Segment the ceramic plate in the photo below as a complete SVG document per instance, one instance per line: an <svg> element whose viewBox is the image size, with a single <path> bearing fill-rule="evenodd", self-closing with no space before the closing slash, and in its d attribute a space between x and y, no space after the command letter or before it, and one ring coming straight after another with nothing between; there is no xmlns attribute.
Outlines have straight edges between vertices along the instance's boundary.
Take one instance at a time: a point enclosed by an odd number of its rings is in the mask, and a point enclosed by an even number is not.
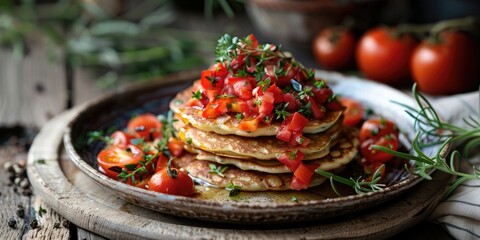
<svg viewBox="0 0 480 240"><path fill-rule="evenodd" d="M100 143L87 145L86 141L88 132L108 129L112 127L122 130L133 115L148 112L161 115L168 111L168 104L177 92L188 87L196 79L198 74L182 74L173 76L155 83L133 87L104 97L88 104L75 116L66 129L64 140L67 152L72 161L88 176L101 186L129 202L156 211L196 219L247 224L256 223L274 223L325 219L360 211L379 204L399 195L419 182L420 178L405 171L402 164L390 165L386 180L387 187L378 192L359 195L354 194L350 188L342 188L340 184L336 185L343 194L340 198L332 190L328 181L319 187L306 191L289 191L280 193L270 192L253 193L241 192L239 196L230 199L226 190L198 186L199 197L191 198L168 195L133 187L109 178L97 170L96 155L105 146ZM375 112L395 121L403 133L405 143L414 136L413 120L404 112L404 108L391 101L399 102L415 107L414 101L408 95L384 85L353 77L349 77L336 73L318 71L317 75L328 80L335 93L356 99ZM292 196L298 199L298 202L291 202ZM425 150L433 153L436 147Z"/></svg>

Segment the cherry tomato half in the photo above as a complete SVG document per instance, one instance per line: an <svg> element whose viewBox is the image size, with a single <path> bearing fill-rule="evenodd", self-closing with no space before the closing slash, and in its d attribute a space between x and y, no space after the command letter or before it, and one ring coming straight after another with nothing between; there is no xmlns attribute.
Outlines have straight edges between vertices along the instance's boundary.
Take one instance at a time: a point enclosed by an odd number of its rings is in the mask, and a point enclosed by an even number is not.
<svg viewBox="0 0 480 240"><path fill-rule="evenodd" d="M344 111L344 118L343 123L345 126L349 126L351 127L355 126L361 122L363 118L364 110L362 105L358 102L354 100L346 98L339 98L339 100L344 107L347 107Z"/></svg>
<svg viewBox="0 0 480 240"><path fill-rule="evenodd" d="M112 133L110 137L111 137L112 141L112 145L125 146L129 145L131 140L136 138L135 137L135 136L125 132L121 131L116 131Z"/></svg>
<svg viewBox="0 0 480 240"><path fill-rule="evenodd" d="M383 163L392 159L394 156L388 153L378 150L372 148L373 145L378 145L395 151L398 150L398 144L399 146L398 138L393 134L388 134L383 136L375 138L370 138L361 143L360 149L363 157L370 163Z"/></svg>
<svg viewBox="0 0 480 240"><path fill-rule="evenodd" d="M165 168L160 171L154 174L150 179L148 183L148 189L154 191L162 193L180 196L187 196L185 197L193 196L195 193L194 183L187 173L178 170L173 168L171 169ZM168 172L169 170L177 172L176 178L169 176Z"/></svg>
<svg viewBox="0 0 480 240"><path fill-rule="evenodd" d="M388 134L392 134L396 136L398 139L399 131L396 125L396 124L391 121L384 118L374 118L368 120L363 123L361 129L360 128L359 138L360 142L363 142L371 138L377 138Z"/></svg>
<svg viewBox="0 0 480 240"><path fill-rule="evenodd" d="M113 145L101 151L97 156L97 160L98 164L102 169L106 175L112 178L117 179L117 175L120 173L122 168L125 168L125 165L138 164L143 158L143 151L139 148L133 145L123 146L117 146Z"/></svg>
<svg viewBox="0 0 480 240"><path fill-rule="evenodd" d="M131 133L136 135L140 138L142 138L146 141L152 141L162 137L162 125L155 115L148 113L133 117L128 123L127 129Z"/></svg>
<svg viewBox="0 0 480 240"><path fill-rule="evenodd" d="M322 66L327 69L336 70L343 70L347 69L353 65L354 61L354 57L355 47L356 41L354 36L351 31L343 28L327 28L323 30L314 38L312 48L314 57L318 63Z"/></svg>
<svg viewBox="0 0 480 240"><path fill-rule="evenodd" d="M457 31L445 31L440 34L440 39L436 42L424 40L414 52L412 57L411 66L413 76L418 85L419 89L423 92L436 95L461 93L462 92L477 90L480 82L480 55L478 42L473 41L473 38L464 33Z"/></svg>
<svg viewBox="0 0 480 240"><path fill-rule="evenodd" d="M404 35L394 38L395 30L386 28L374 28L364 34L358 44L356 51L356 59L359 69L364 73L367 78L388 84L399 84L406 83L410 78L410 62L411 56L416 46L416 42L412 36L408 35Z"/></svg>

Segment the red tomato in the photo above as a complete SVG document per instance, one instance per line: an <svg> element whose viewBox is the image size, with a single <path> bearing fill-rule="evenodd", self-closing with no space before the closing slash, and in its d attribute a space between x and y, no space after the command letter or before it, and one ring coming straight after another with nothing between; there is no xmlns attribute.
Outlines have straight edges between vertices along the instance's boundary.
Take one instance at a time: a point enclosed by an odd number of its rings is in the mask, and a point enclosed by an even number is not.
<svg viewBox="0 0 480 240"><path fill-rule="evenodd" d="M388 134L392 134L396 136L398 139L399 131L396 125L396 124L391 121L384 118L373 118L375 119L370 119L364 122L360 130L359 137L360 142L363 142L370 138L377 138Z"/></svg>
<svg viewBox="0 0 480 240"><path fill-rule="evenodd" d="M396 30L384 28L374 28L363 35L356 49L356 58L359 69L364 73L367 78L389 84L397 84L406 83L410 76L410 59L416 45L416 43L413 37L409 35L404 35L397 38L393 37Z"/></svg>
<svg viewBox="0 0 480 240"><path fill-rule="evenodd" d="M184 147L185 144L181 141L175 138L171 138L167 144L167 145L172 156L177 157L178 157L183 153Z"/></svg>
<svg viewBox="0 0 480 240"><path fill-rule="evenodd" d="M314 39L312 48L314 57L319 64L327 69L338 70L343 70L347 69L353 65L354 59L354 53L356 41L352 32L346 29L342 28L326 28L317 35Z"/></svg>
<svg viewBox="0 0 480 240"><path fill-rule="evenodd" d="M180 196L184 196L189 197L195 195L195 189L194 184L191 178L184 172L173 168L171 169L165 168L160 171L154 174L150 179L148 183L148 189L154 191L167 194ZM169 170L177 172L177 177L170 177L168 173Z"/></svg>
<svg viewBox="0 0 480 240"><path fill-rule="evenodd" d="M253 132L257 130L260 120L257 118L250 116L242 119L237 127L241 130L248 132Z"/></svg>
<svg viewBox="0 0 480 240"><path fill-rule="evenodd" d="M155 115L147 113L135 117L130 120L127 127L128 131L134 134L138 136L136 137L142 138L146 141L152 141L162 137L162 125Z"/></svg>
<svg viewBox="0 0 480 240"><path fill-rule="evenodd" d="M235 77L231 77L226 79L226 84L230 85L233 89L234 94L239 98L243 100L247 100L251 98L252 98L252 92L253 88L251 84L250 85L250 81L244 78Z"/></svg>
<svg viewBox="0 0 480 240"><path fill-rule="evenodd" d="M417 82L419 89L425 93L439 95L452 94L470 91L477 90L480 82L480 58L478 41L476 42L466 34L458 31L446 31L441 33L437 42L433 42L428 40L424 40L415 51L412 56L411 67L414 80Z"/></svg>
<svg viewBox="0 0 480 240"><path fill-rule="evenodd" d="M319 165L315 165L309 166L302 163L297 167L297 168L294 173L294 176L298 178L303 182L309 184L314 171L318 166Z"/></svg>
<svg viewBox="0 0 480 240"><path fill-rule="evenodd" d="M280 126L277 134L276 137L278 139L285 142L289 142L291 138L293 133L292 131L288 129L288 126L293 116L291 114L290 116L289 116L282 122Z"/></svg>
<svg viewBox="0 0 480 240"><path fill-rule="evenodd" d="M158 172L166 168L167 168L168 163L168 159L164 154L160 154L156 163L155 170L155 172Z"/></svg>
<svg viewBox="0 0 480 240"><path fill-rule="evenodd" d="M361 122L363 118L364 110L362 105L358 102L354 100L346 98L340 98L339 100L344 107L347 107L344 111L344 117L343 124L351 127L355 126Z"/></svg>
<svg viewBox="0 0 480 240"><path fill-rule="evenodd" d="M293 115L293 116L289 125L288 124L288 129L295 132L302 132L304 128L307 124L309 120L300 113L296 112Z"/></svg>
<svg viewBox="0 0 480 240"><path fill-rule="evenodd" d="M221 76L217 71L213 70L203 70L201 74L201 84L204 90L220 90L223 88L224 84L224 77L226 76Z"/></svg>
<svg viewBox="0 0 480 240"><path fill-rule="evenodd" d="M377 145L385 147L395 151L398 149L398 138L393 134L388 134L383 136L375 138L370 138L361 143L360 149L362 154L362 156L366 158L368 162L382 163L392 159L394 156L385 152L378 150L372 148L372 145Z"/></svg>
<svg viewBox="0 0 480 240"><path fill-rule="evenodd" d="M328 99L333 95L333 91L329 88L313 88L313 90L312 90L316 99L318 103L323 104L323 103L327 102Z"/></svg>
<svg viewBox="0 0 480 240"><path fill-rule="evenodd" d="M310 109L312 113L313 119L317 119L315 120L322 119L324 117L325 113L325 108L323 106L319 107L316 102L313 98L309 97L308 99L311 105L310 104Z"/></svg>
<svg viewBox="0 0 480 240"><path fill-rule="evenodd" d="M135 136L132 135L122 131L116 131L110 136L112 140L112 145L125 146L129 145L130 144L130 140L135 139Z"/></svg>
<svg viewBox="0 0 480 240"><path fill-rule="evenodd" d="M310 139L304 136L302 132L293 132L290 139L289 144L290 147L295 147L300 146L305 147L310 143Z"/></svg>
<svg viewBox="0 0 480 240"><path fill-rule="evenodd" d="M121 172L122 168L125 168L125 165L138 164L143 158L143 151L139 148L133 145L129 145L127 146L111 146L107 148L102 150L97 156L97 161L98 165L102 168L106 175L112 178L117 179L117 175Z"/></svg>
<svg viewBox="0 0 480 240"><path fill-rule="evenodd" d="M297 151L288 150L277 158L278 162L279 161L286 166L293 172L297 169L304 157L304 153L300 151L296 150Z"/></svg>

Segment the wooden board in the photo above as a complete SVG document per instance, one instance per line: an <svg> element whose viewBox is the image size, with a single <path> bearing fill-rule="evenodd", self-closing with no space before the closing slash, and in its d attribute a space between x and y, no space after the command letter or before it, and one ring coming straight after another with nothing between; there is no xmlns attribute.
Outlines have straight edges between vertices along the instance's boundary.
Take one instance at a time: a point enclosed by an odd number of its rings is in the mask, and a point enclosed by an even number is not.
<svg viewBox="0 0 480 240"><path fill-rule="evenodd" d="M303 223L294 223L286 225L233 225L196 221L163 214L142 208L126 202L99 187L75 167L68 159L63 152L62 136L64 128L72 114L79 109L78 107L56 117L44 126L31 147L28 158L28 174L35 192L53 209L78 226L108 238L115 239L249 239L347 239L386 238L412 226L426 217L440 201L450 176L439 172L433 173L433 180L422 182L398 198L383 204L374 209L336 219L326 221ZM45 159L45 164L36 163L37 159Z"/></svg>

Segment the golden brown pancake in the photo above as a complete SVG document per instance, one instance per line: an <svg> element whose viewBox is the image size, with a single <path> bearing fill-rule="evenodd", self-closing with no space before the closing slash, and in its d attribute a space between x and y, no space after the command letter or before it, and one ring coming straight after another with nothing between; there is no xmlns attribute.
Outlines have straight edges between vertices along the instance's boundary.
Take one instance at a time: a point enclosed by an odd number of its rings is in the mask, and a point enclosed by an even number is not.
<svg viewBox="0 0 480 240"><path fill-rule="evenodd" d="M226 156L237 158L254 158L260 160L268 160L275 159L289 149L298 149L289 147L287 143L279 140L274 137L262 137L250 138L233 135L222 135L211 132L205 132L195 128L190 125L186 125L179 121L175 121L174 126L178 132L180 139L185 142L189 142L191 146L217 155ZM311 140L307 147L298 147L305 155L323 153L327 155L329 146L336 139L342 128L342 123L338 122L324 133L318 134L306 134L305 136Z"/></svg>
<svg viewBox="0 0 480 240"><path fill-rule="evenodd" d="M214 164L217 166L221 165L205 161L197 160L194 155L188 153L175 160L175 165L186 170L192 177L209 183L210 184L220 188L226 188L232 183L236 186L240 186L242 191L264 191L268 190L277 191L281 191L290 190L290 184L293 174L289 173L279 174L273 174L256 171L245 171L230 165L224 173L223 171L223 177L214 173L209 173L210 169L209 164ZM317 186L321 184L325 181L325 178L315 174L312 177L309 187Z"/></svg>
<svg viewBox="0 0 480 240"><path fill-rule="evenodd" d="M202 116L202 109L195 107L188 107L186 104L192 96L192 94L194 87L193 86L177 94L175 98L170 103L171 110L174 111L181 120L192 125L196 128L208 132L213 132L224 135L231 134L247 137L270 136L276 136L279 130L280 123L274 123L270 125L260 125L256 131L248 132L238 129L239 120L226 114L216 119L207 119ZM328 111L323 119L319 120L310 120L302 132L311 134L315 133L324 132L335 124L340 118L342 114L342 111Z"/></svg>
<svg viewBox="0 0 480 240"><path fill-rule="evenodd" d="M344 131L339 138L339 143L332 147L328 155L324 156L323 158L319 158L305 162L309 164L319 164L319 168L327 171L335 169L347 164L354 158L358 151L357 150L359 143L357 131L349 128L344 130ZM270 173L287 173L291 172L289 168L277 160L260 161L252 159L242 159L218 156L205 151L199 150L196 159L214 162L224 165L233 165L242 170L252 170Z"/></svg>

